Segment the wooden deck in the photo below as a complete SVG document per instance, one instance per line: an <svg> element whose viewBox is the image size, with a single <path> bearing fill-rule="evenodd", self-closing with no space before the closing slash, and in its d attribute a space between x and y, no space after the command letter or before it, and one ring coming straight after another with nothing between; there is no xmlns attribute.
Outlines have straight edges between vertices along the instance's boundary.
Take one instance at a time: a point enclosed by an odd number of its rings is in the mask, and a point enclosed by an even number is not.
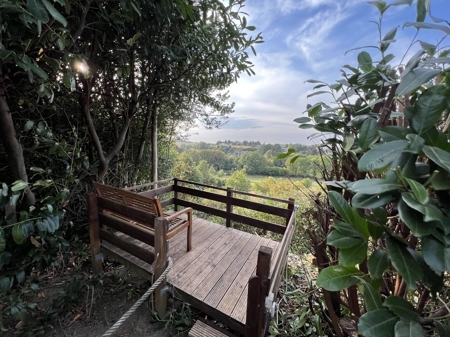
<svg viewBox="0 0 450 337"><path fill-rule="evenodd" d="M249 278L255 273L258 251L261 246L267 246L273 248L271 274L278 258L280 243L205 220L196 218L193 224L192 251L186 252L186 233L179 233L169 241L169 255L173 260L173 266L168 275L167 281L175 297L181 298L239 333L244 333L246 316L248 284ZM130 261L139 267L141 275L151 278L151 269L149 265L104 241L101 248L109 255L130 266ZM128 238L136 244L149 250L154 248L134 239Z"/></svg>

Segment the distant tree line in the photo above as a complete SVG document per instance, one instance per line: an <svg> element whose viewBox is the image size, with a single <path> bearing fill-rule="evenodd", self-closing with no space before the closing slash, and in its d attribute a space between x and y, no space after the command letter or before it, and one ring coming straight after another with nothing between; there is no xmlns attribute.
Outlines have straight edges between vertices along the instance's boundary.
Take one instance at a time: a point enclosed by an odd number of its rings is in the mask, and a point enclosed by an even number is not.
<svg viewBox="0 0 450 337"><path fill-rule="evenodd" d="M180 153L172 171L173 175L177 177L209 184L220 184L220 179L237 171L244 170L247 175L260 175L276 177L284 176L317 178L321 177L323 161L327 166L329 159L321 157L317 148L313 146L298 144L262 144L258 142L239 141L239 142L224 141L211 144L203 142L195 143L180 143L177 148ZM293 164L283 159L278 159L278 155L290 148L294 149L301 155Z"/></svg>

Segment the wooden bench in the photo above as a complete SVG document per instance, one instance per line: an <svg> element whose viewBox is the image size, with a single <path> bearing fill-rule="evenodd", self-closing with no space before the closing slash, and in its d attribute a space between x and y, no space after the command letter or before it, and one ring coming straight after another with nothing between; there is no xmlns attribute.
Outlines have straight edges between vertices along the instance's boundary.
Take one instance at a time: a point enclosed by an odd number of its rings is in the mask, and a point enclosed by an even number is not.
<svg viewBox="0 0 450 337"><path fill-rule="evenodd" d="M98 196L102 198L102 203L108 207L107 213L129 223L130 225L142 227L154 234L154 227L153 220L158 217L165 217L169 222L169 226L167 235L167 239L171 238L181 231L187 228L187 251L192 250L192 208L186 208L171 215L164 213L159 199L150 197L118 188L94 182L93 184ZM136 218L131 218L129 214L120 214L119 210L123 210L123 206L129 206L128 210L137 214L143 211L149 214L148 216L143 215Z"/></svg>
<svg viewBox="0 0 450 337"><path fill-rule="evenodd" d="M135 260L145 261L146 275L152 274L154 281L163 273L168 263L168 240L182 230L187 229L187 250L190 251L192 247L192 209L188 208L170 215L164 214L159 200L131 192L97 183L93 183L97 193L88 194L87 199L88 214L93 271L95 275L101 274L103 270L102 264L103 254L111 257L131 268ZM166 279L155 290L155 308L160 318L165 316L167 303L167 293L163 291L166 284ZM134 239L145 245L133 244Z"/></svg>

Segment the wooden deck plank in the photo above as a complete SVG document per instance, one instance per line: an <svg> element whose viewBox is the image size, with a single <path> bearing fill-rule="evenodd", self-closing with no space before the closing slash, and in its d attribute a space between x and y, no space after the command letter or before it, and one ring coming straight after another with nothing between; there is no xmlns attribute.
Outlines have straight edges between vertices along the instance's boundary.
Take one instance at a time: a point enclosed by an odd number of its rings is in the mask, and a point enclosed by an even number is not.
<svg viewBox="0 0 450 337"><path fill-rule="evenodd" d="M195 246L193 243L193 248L187 255L183 251L175 252L173 259L177 261L168 275L168 281L172 284L176 286L179 284L176 281L178 273L179 273L192 264L195 260L204 255L206 250L211 247L218 238L225 234L225 232L218 230L215 226L211 226L199 236L193 234L193 242L195 242Z"/></svg>
<svg viewBox="0 0 450 337"><path fill-rule="evenodd" d="M229 288L217 306L217 309L221 311L230 315L234 309L236 304L241 297L244 289L253 273L255 269L255 262L257 257L258 251L260 246L265 244L264 243L268 240L263 238L259 238L259 241L253 250L251 254L245 262L239 273L236 277L233 283L233 286Z"/></svg>
<svg viewBox="0 0 450 337"><path fill-rule="evenodd" d="M169 252L170 256L177 254L181 250L187 251L186 250L186 236L184 235L176 235L170 239L169 242ZM194 230L195 232L195 236L201 236L209 227L208 228L208 223L206 220L202 219L193 219L193 240L194 238ZM195 247L193 241L193 248ZM185 233L184 231L181 233Z"/></svg>
<svg viewBox="0 0 450 337"><path fill-rule="evenodd" d="M195 324L191 329L189 332L188 336L191 337L227 337L232 336L231 334L222 332L218 330L212 326L200 320L197 320Z"/></svg>
<svg viewBox="0 0 450 337"><path fill-rule="evenodd" d="M243 234L235 232L233 229L224 227L221 231L223 235L213 243L211 244L211 248L208 253L201 256L183 272L183 278L179 277L180 288L189 293L191 293L197 288L220 261L231 249L235 243L237 241L241 238Z"/></svg>
<svg viewBox="0 0 450 337"><path fill-rule="evenodd" d="M236 243L243 237L243 233L236 233L232 230L228 230L226 235L225 235L215 243L214 248L216 250L215 254L202 256L197 262L196 268L192 268L192 270L190 265L186 273L180 278L180 289L188 293L193 293L197 287L204 286L204 280L208 277L211 272L218 273L217 269L218 265L223 263L224 257L234 248Z"/></svg>
<svg viewBox="0 0 450 337"><path fill-rule="evenodd" d="M250 272L247 278L247 280L241 293L237 300L232 312L228 315L236 320L245 324L245 316L247 308L248 281L252 275L256 273L256 264L258 256L259 247L263 246L267 246L272 248L276 246L277 242L265 238L261 238L261 239L254 251L254 255L255 254L250 266L248 266Z"/></svg>
<svg viewBox="0 0 450 337"><path fill-rule="evenodd" d="M199 298L197 299L203 300L211 290L223 274L228 268L235 260L252 236L252 235L247 233L243 233L241 239L236 242L226 256L221 259L216 266L209 274L205 279L192 293L193 296Z"/></svg>
<svg viewBox="0 0 450 337"><path fill-rule="evenodd" d="M258 251L260 246L267 246L273 249L271 268L271 274L279 253L280 243L248 233L213 223L203 219L196 218L193 223L192 250L187 253L185 243L186 237L184 231L169 240L169 254L174 262L173 268L169 273L167 281L173 288L174 293L184 294L183 298L206 313L242 333L245 323L248 290L247 285L251 275L255 273ZM147 276L151 270L151 266L131 256L127 256L127 265L134 264ZM139 246L153 251L153 247L137 241ZM123 255L123 252L116 251L115 255Z"/></svg>
<svg viewBox="0 0 450 337"><path fill-rule="evenodd" d="M188 256L201 254L204 249L205 240L207 243L209 236L215 233L215 229L210 226L206 223L206 228L200 228L200 231L193 231L193 236L192 241L193 239L192 249L190 254L186 254L187 252L183 247L183 245L178 245L171 250L169 246L169 253L173 260L178 261L184 259Z"/></svg>
<svg viewBox="0 0 450 337"><path fill-rule="evenodd" d="M204 302L209 305L216 308L224 296L226 292L230 289L235 289L235 282L237 282L236 277L239 273L241 269L246 262L250 257L252 252L256 246L260 242L260 238L256 236L252 236L246 244L239 254L239 258L234 260L228 268L224 272L221 278L217 282L205 298Z"/></svg>

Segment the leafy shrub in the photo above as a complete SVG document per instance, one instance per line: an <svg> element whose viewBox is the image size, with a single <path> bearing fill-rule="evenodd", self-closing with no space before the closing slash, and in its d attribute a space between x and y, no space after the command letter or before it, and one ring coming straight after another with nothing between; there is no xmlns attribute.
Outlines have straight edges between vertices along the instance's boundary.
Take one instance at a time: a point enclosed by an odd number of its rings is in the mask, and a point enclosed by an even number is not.
<svg viewBox="0 0 450 337"><path fill-rule="evenodd" d="M441 298L444 287L444 276L450 269L448 254L450 250L450 199L450 146L448 133L450 104L450 73L446 67L450 62L449 52L436 45L420 42L421 49L403 66L393 67L391 61L395 56L386 52L394 40L398 28L394 28L384 35L376 49L380 52L380 61L373 61L371 55L364 51L358 54L358 67L344 66L343 78L332 84L311 80L320 91L311 95L329 92L335 99L333 107L321 102L307 108L308 116L296 119L301 128L312 128L326 135L322 147L331 154L332 162L331 169L324 171L330 206L316 200L318 208L317 217L319 231L309 231L320 274L316 283L323 288L324 299L336 337L349 334L342 322L342 316L352 319L360 334L367 337L384 336L423 336L434 331L441 336L449 336L450 327L444 323L448 310L447 303L431 311L427 305ZM419 29L433 29L450 36L450 31L446 25L424 23L429 2L418 0L417 22L407 22L404 26ZM413 1L397 1L389 6L383 1L371 1L380 11L379 30L385 12L393 5L411 4ZM430 16L437 24L442 21Z"/></svg>

